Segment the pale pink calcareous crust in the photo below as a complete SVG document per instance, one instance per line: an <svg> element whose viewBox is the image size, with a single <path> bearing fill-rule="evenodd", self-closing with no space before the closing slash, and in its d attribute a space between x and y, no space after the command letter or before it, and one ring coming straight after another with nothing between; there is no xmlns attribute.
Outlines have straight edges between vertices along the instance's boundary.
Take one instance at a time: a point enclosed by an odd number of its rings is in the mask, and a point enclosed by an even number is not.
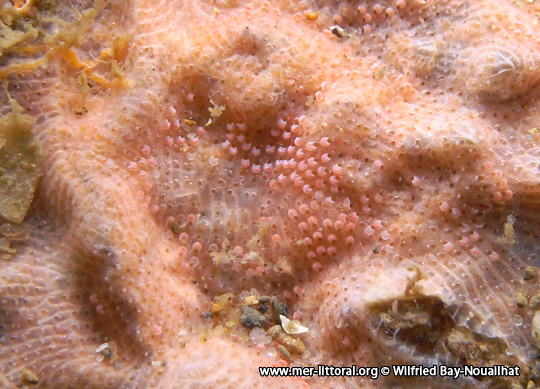
<svg viewBox="0 0 540 389"><path fill-rule="evenodd" d="M17 247L17 253L0 263L0 382L7 387L21 385L21 371L27 369L38 375L41 387L193 387L416 386L416 379L378 378L261 378L257 366L290 365L381 366L395 364L519 364L522 375L516 379L430 378L420 384L470 386L540 384L534 360L538 353L531 335L539 277L524 277L525 268L538 265L537 250L540 170L539 95L540 30L535 7L524 1L457 1L404 0L372 2L112 1L103 6L79 40L54 51L36 68L16 66L28 59L4 60L3 85L36 122L32 131L42 155L43 176L27 220L33 227L32 238ZM241 306L247 296L274 296L289 306L289 315L310 330L297 336L305 345L304 353L281 354L270 336L243 327L237 318ZM217 295L234 294L233 307L215 306ZM110 346L106 359L96 349L106 342ZM64 1L53 12L63 16ZM3 113L9 111L6 94Z"/></svg>

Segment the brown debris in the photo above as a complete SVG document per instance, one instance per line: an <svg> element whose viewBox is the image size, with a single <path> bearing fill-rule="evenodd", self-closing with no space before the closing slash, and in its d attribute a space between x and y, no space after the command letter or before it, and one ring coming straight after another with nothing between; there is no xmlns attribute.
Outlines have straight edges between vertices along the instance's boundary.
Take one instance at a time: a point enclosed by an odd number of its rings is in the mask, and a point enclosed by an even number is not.
<svg viewBox="0 0 540 389"><path fill-rule="evenodd" d="M9 240L5 238L0 238L0 253L10 254L14 254L16 253L16 249L13 248L12 249L10 240ZM6 259L10 257L8 256L10 255L6 256Z"/></svg>
<svg viewBox="0 0 540 389"><path fill-rule="evenodd" d="M232 306L234 299L234 294L230 293L225 293L227 294L220 295L215 297L215 303L219 305L220 309L223 311L229 310Z"/></svg>
<svg viewBox="0 0 540 389"><path fill-rule="evenodd" d="M501 365L512 366L516 365L517 360L507 355L506 351L507 347L503 341L497 338L491 338L478 334L474 333L463 327L456 327L451 330L445 342L446 345L452 354L459 358L462 362L476 366L482 367L486 366Z"/></svg>
<svg viewBox="0 0 540 389"><path fill-rule="evenodd" d="M82 106L77 106L73 108L73 113L78 116L82 116L88 113L88 109L86 107Z"/></svg>
<svg viewBox="0 0 540 389"><path fill-rule="evenodd" d="M32 226L27 223L13 223L7 222L0 225L0 257L6 260L11 258L13 254L17 253L16 247L26 240L30 238L32 231Z"/></svg>
<svg viewBox="0 0 540 389"><path fill-rule="evenodd" d="M35 385L39 384L39 378L35 373L28 369L23 369L20 373L20 377L22 385Z"/></svg>
<svg viewBox="0 0 540 389"><path fill-rule="evenodd" d="M31 237L32 229L32 225L25 223L13 223L7 222L0 225L0 234L6 238L12 241L24 241Z"/></svg>
<svg viewBox="0 0 540 389"><path fill-rule="evenodd" d="M442 316L444 312L444 305L438 301L415 299L406 299L402 300L394 300L390 305L385 307L376 307L377 311L382 308L384 309L376 314L381 322L381 328L384 333L390 336L397 334L397 338L406 342L410 342L418 345L423 352L430 353L436 349L438 341L447 324Z"/></svg>

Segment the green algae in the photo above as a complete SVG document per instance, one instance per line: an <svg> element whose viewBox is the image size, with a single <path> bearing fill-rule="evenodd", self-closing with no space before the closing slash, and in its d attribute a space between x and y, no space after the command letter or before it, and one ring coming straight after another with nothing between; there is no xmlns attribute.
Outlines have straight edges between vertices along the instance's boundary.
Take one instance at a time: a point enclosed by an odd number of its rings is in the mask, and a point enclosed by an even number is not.
<svg viewBox="0 0 540 389"><path fill-rule="evenodd" d="M0 216L12 223L22 223L31 205L37 185L41 175L41 171L38 167L38 157L31 131L34 121L31 117L22 112L22 107L14 100L10 98L11 112L0 117Z"/></svg>

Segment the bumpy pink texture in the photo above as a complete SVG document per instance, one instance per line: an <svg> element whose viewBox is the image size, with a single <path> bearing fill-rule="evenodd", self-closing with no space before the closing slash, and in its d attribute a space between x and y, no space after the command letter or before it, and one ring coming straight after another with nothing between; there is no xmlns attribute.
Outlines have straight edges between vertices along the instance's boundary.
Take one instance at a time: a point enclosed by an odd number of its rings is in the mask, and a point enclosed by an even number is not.
<svg viewBox="0 0 540 389"><path fill-rule="evenodd" d="M389 321L372 309L379 303L425 297L439 302L453 325L499 341L524 373L514 384L536 380L533 358L538 354L531 335L534 304L516 305L517 293L529 300L538 292L538 279L523 280L524 268L538 264L540 176L539 92L540 30L534 8L527 1L420 0L378 1L112 1L100 12L82 38L65 52L51 55L41 68L13 75L2 83L35 120L34 136L43 154L43 178L27 222L33 225L33 235L11 259L0 262L0 381L8 386L21 384L19 372L27 368L39 376L41 387L252 387L415 385L415 379L377 378L261 378L257 366L294 365L380 366L395 363L421 364L487 362L490 356L473 358L465 351L445 354L420 348L423 339L404 338L381 330ZM296 337L305 343L305 353L287 358L276 350L277 343L243 327L236 318L227 324L218 311L209 319L215 297L231 292L237 311L247 295L275 296L288 305L290 315L310 330ZM469 377L453 381L434 377L423 384L483 386L490 383ZM107 342L113 357L102 359L95 349ZM126 51L105 55L118 41L127 43ZM94 65L83 71L73 58ZM90 86L77 82L84 71Z"/></svg>

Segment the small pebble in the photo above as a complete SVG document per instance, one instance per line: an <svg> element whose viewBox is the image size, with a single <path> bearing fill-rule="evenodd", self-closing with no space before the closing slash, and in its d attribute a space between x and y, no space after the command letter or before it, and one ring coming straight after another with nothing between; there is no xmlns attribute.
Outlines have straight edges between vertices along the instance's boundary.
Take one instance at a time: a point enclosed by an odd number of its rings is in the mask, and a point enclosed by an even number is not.
<svg viewBox="0 0 540 389"><path fill-rule="evenodd" d="M528 301L527 297L522 294L517 294L516 297L516 303L518 307L522 308L528 305Z"/></svg>
<svg viewBox="0 0 540 389"><path fill-rule="evenodd" d="M181 231L180 225L177 221L173 221L170 227L173 234L178 235Z"/></svg>
<svg viewBox="0 0 540 389"><path fill-rule="evenodd" d="M214 315L218 315L221 311L221 307L220 305L216 303L212 303L211 308L213 316Z"/></svg>
<svg viewBox="0 0 540 389"><path fill-rule="evenodd" d="M294 353L300 355L305 351L305 346L301 339L292 337L284 332L280 325L276 325L267 330L267 334L276 340L281 344L286 347Z"/></svg>
<svg viewBox="0 0 540 389"><path fill-rule="evenodd" d="M340 38L345 37L345 32L343 28L337 25L335 25L330 27L332 34Z"/></svg>
<svg viewBox="0 0 540 389"><path fill-rule="evenodd" d="M536 347L540 349L540 311L536 311L533 317L531 329L531 335L533 342Z"/></svg>
<svg viewBox="0 0 540 389"><path fill-rule="evenodd" d="M306 13L306 17L307 19L312 21L317 19L319 15L318 12L314 11L310 11Z"/></svg>
<svg viewBox="0 0 540 389"><path fill-rule="evenodd" d="M274 316L275 320L277 321L279 320L279 316L282 315L286 317L288 317L288 309L287 305L278 300L275 296L271 298L272 309Z"/></svg>
<svg viewBox="0 0 540 389"><path fill-rule="evenodd" d="M253 308L246 306L242 306L240 318L240 322L244 327L248 328L259 327L263 327L265 324L265 318L260 312Z"/></svg>
<svg viewBox="0 0 540 389"><path fill-rule="evenodd" d="M538 295L534 295L536 296L531 297L529 301L529 306L531 309L535 309L539 306L540 302L540 298Z"/></svg>
<svg viewBox="0 0 540 389"><path fill-rule="evenodd" d="M244 299L244 303L247 305L254 305L259 303L259 301L257 297L253 295L250 295Z"/></svg>
<svg viewBox="0 0 540 389"><path fill-rule="evenodd" d="M288 359L292 358L291 357L291 355L287 349L282 345L278 345L277 348L278 351L284 356Z"/></svg>
<svg viewBox="0 0 540 389"><path fill-rule="evenodd" d="M539 269L533 266L529 266L524 269L524 273L523 278L525 280L530 280L536 278L538 275Z"/></svg>

